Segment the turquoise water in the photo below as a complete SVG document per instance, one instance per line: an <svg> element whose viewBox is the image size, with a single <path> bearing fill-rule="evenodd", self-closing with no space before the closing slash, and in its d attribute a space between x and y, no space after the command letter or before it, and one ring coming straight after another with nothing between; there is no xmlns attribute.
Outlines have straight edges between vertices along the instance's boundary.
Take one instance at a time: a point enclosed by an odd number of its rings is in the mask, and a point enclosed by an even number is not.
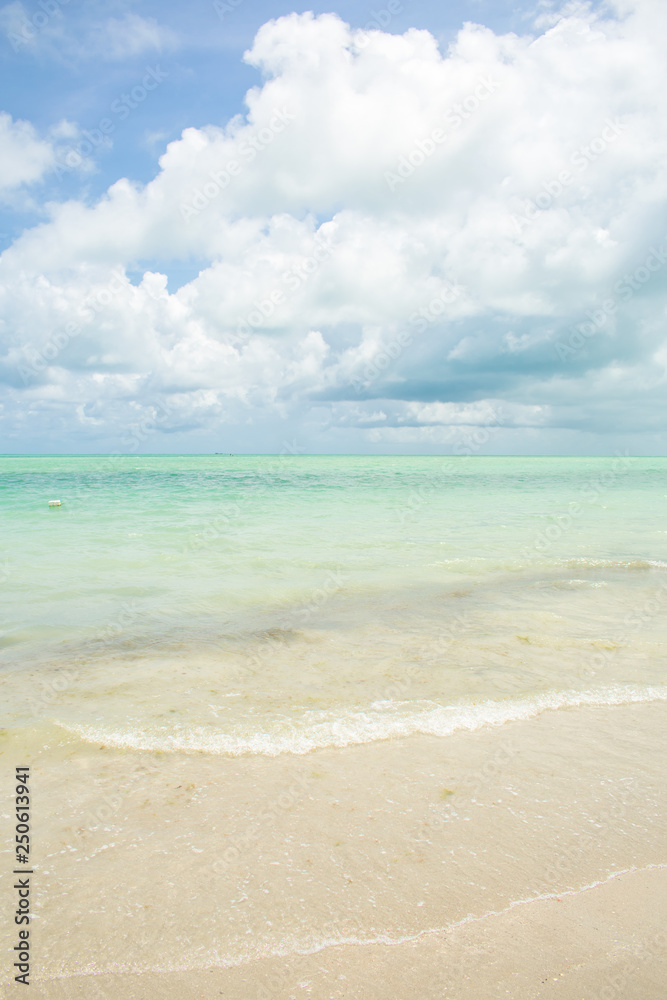
<svg viewBox="0 0 667 1000"><path fill-rule="evenodd" d="M33 697L27 721L44 719L118 741L231 749L286 745L290 737L307 750L311 733L326 741L374 738L415 725L442 725L479 716L480 702L528 711L551 700L653 698L664 679L667 593L667 458L563 458L263 456L1 457L0 461L0 546L2 683L10 724L26 724L24 689L28 677Z"/></svg>

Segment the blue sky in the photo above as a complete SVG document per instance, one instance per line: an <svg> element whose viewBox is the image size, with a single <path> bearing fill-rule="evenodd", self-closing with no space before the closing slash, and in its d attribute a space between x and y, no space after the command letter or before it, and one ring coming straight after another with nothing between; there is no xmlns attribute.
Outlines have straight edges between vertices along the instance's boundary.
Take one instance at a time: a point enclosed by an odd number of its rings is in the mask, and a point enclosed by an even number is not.
<svg viewBox="0 0 667 1000"><path fill-rule="evenodd" d="M667 15L659 0L615 0L607 5L491 2L354 4L291 6L236 0L197 4L14 2L1 7L0 326L0 448L5 451L248 451L548 453L664 453L665 309L665 77L659 42Z"/></svg>
<svg viewBox="0 0 667 1000"><path fill-rule="evenodd" d="M402 32L413 26L427 28L446 46L466 20L478 20L501 31L523 28L530 15L508 1L471 0L448 4L395 0L391 13L380 4L367 7L358 3L286 5L250 0L204 0L187 6L175 3L108 3L44 0L45 9L37 2L5 5L0 84L3 110L34 125L42 135L63 119L78 124L82 130L97 132L100 120L110 117L115 127L108 143L99 145L88 155L90 172L84 177L71 169L45 176L39 201L73 197L98 198L122 175L147 184L155 175L159 153L188 126L223 125L242 109L246 90L260 82L259 72L241 61L261 24L294 11L324 13L333 10L355 27L387 24L387 31ZM140 84L148 68L159 68L166 78L134 111L121 119L123 96ZM40 211L8 211L0 204L1 248L26 227L40 221ZM114 50L109 41L109 21L127 28L131 37L133 17L149 23L143 45L134 53L130 41ZM62 142L63 150L79 144Z"/></svg>

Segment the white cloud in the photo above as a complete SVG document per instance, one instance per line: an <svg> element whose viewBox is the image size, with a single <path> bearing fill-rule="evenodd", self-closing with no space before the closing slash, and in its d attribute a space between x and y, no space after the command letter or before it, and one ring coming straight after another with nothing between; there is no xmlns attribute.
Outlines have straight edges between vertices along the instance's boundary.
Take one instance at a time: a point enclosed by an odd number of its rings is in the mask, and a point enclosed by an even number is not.
<svg viewBox="0 0 667 1000"><path fill-rule="evenodd" d="M57 61L73 62L101 58L112 61L128 59L146 52L160 52L177 48L180 42L175 32L151 18L128 12L121 17L111 17L102 22L91 22L86 18L81 22L65 18L67 0L51 0L33 9L28 8L19 0L14 0L0 9L0 28L15 52L46 56Z"/></svg>
<svg viewBox="0 0 667 1000"><path fill-rule="evenodd" d="M667 193L664 53L649 18L666 19L656 0L637 0L606 20L580 4L535 38L504 35L467 24L444 55L428 31L358 34L333 15L290 15L262 26L247 59L266 79L247 94L247 112L222 127L188 128L161 156L158 176L144 187L121 178L96 205L74 202L49 206L50 221L23 234L1 258L1 301L9 418L22 398L57 409L70 420L93 429L126 426L136 405L152 405L157 395L174 403L160 431L176 426L215 427L222 420L270 425L277 417L304 421L328 408L332 425L365 427L365 441L422 432L435 441L442 428L479 423L503 399L511 427L588 427L622 432L630 405L605 411L618 395L617 370L634 390L660 399L665 373L663 268L637 279L653 244L660 260L667 233L655 224ZM198 277L170 295L161 274L148 273L138 287L111 275L146 259L169 263L193 259L207 261ZM574 329L611 298L615 307L585 336ZM81 301L94 301L111 281L110 301L81 318ZM135 25L137 44L153 36ZM367 429L381 415L387 429ZM334 403L347 397L354 410Z"/></svg>
<svg viewBox="0 0 667 1000"><path fill-rule="evenodd" d="M2 153L0 160L0 197L23 186L32 184L42 179L43 175L54 165L54 152L51 143L40 138L32 125L25 121L13 121L11 115L0 111L0 146Z"/></svg>
<svg viewBox="0 0 667 1000"><path fill-rule="evenodd" d="M110 18L102 25L92 31L87 40L86 46L90 48L92 54L100 54L105 58L111 60L119 60L138 55L147 51L159 52L168 49L177 48L178 38L172 30L159 24L154 18L145 18L133 13L127 13L121 18Z"/></svg>

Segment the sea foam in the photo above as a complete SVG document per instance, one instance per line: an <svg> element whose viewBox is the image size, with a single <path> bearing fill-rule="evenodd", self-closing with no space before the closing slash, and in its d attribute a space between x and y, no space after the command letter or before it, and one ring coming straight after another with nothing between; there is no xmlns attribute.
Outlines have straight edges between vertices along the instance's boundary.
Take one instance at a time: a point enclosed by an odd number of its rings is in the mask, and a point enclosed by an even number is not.
<svg viewBox="0 0 667 1000"><path fill-rule="evenodd" d="M143 730L58 723L61 728L87 742L134 750L189 753L199 752L237 756L248 754L275 756L285 753L304 754L316 749L345 747L418 734L445 737L460 731L473 731L534 718L544 712L571 709L583 706L602 707L667 700L667 686L618 685L587 691L566 690L546 692L529 698L443 705L432 702L375 702L363 709L341 711L311 712L270 723L263 729L244 729L240 724L225 733L210 727L187 727L176 725L169 729Z"/></svg>

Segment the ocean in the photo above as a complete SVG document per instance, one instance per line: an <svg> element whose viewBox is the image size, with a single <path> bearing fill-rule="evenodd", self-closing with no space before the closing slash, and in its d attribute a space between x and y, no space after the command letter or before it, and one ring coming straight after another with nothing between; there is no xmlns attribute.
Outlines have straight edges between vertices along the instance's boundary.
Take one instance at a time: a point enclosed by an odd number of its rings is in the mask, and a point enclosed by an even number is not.
<svg viewBox="0 0 667 1000"><path fill-rule="evenodd" d="M7 456L0 459L0 547L3 744L8 765L33 763L39 808L35 839L44 896L37 902L36 923L44 929L41 971L46 996L73 996L76 978L202 968L236 969L337 947L400 944L527 901L596 884L617 872L658 864L660 763L667 684L667 459L618 456L613 457L357 456ZM604 835L578 854L570 848L587 830L598 830L612 802L621 811ZM84 888L73 901L62 890L85 867ZM65 941L56 932L62 922L79 929ZM270 995L291 995L287 978Z"/></svg>

